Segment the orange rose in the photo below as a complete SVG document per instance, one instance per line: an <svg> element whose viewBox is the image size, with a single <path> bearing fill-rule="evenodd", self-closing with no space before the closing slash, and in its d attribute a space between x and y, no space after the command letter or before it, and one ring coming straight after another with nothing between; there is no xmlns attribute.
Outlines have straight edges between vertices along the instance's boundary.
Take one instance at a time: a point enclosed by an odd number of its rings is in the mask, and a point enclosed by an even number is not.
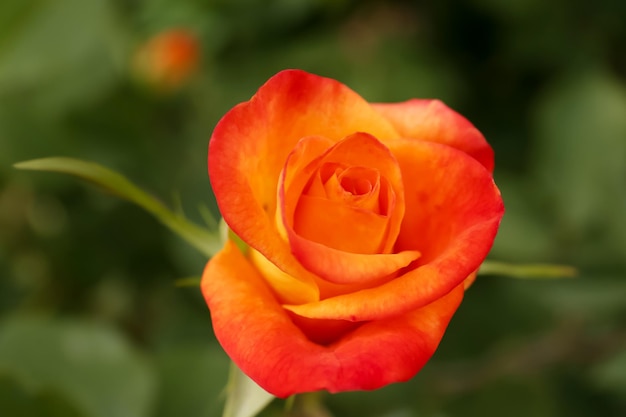
<svg viewBox="0 0 626 417"><path fill-rule="evenodd" d="M209 174L218 205L227 224L249 247L244 253L231 241L206 265L201 288L211 311L215 334L229 356L244 372L266 390L279 397L323 389L333 392L376 388L413 377L434 352L463 296L465 282L470 282L490 249L504 210L500 195L492 179L493 152L481 133L463 117L436 100L415 100L394 104L370 104L340 82L291 69L273 76L250 101L237 105L220 120L209 143Z"/></svg>
<svg viewBox="0 0 626 417"><path fill-rule="evenodd" d="M200 46L198 38L191 32L185 29L170 29L154 36L136 52L133 63L135 73L140 79L157 88L167 91L179 88L186 82L197 68L200 57Z"/></svg>

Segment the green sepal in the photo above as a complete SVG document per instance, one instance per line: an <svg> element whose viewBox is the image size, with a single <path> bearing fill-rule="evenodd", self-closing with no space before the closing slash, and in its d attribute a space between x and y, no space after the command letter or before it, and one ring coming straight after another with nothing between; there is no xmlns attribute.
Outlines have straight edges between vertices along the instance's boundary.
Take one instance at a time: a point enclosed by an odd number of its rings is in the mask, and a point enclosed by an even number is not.
<svg viewBox="0 0 626 417"><path fill-rule="evenodd" d="M226 389L226 403L222 417L253 417L259 414L275 397L271 394L265 391L239 369L235 364L231 362L231 366L228 383Z"/></svg>

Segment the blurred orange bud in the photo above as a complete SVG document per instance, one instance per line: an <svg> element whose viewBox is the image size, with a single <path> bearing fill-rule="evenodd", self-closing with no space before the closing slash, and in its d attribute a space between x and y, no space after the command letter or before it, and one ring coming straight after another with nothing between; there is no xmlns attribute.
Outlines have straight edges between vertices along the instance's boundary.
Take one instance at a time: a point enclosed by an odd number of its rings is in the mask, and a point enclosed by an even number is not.
<svg viewBox="0 0 626 417"><path fill-rule="evenodd" d="M133 72L140 80L159 90L171 91L180 88L190 77L198 67L200 56L200 46L198 38L187 29L171 29L157 34L138 48L133 60Z"/></svg>

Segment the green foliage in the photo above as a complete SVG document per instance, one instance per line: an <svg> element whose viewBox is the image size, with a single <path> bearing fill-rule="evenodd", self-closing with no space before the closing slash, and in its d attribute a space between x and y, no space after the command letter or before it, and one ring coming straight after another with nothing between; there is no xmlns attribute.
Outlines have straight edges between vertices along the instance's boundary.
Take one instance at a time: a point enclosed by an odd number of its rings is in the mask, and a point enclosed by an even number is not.
<svg viewBox="0 0 626 417"><path fill-rule="evenodd" d="M160 352L156 357L156 366L161 382L158 399L154 408L156 417L189 416L203 416L208 417L221 415L224 404L224 386L228 376L229 360L223 351L215 344L204 346L197 344L184 345L184 340L180 345Z"/></svg>
<svg viewBox="0 0 626 417"><path fill-rule="evenodd" d="M38 0L6 0L0 10L0 22L5 22L0 28L0 96L5 100L10 100L42 117L53 117L95 99L111 88L115 79L114 71L119 68L124 46L123 35L115 21L114 12L106 0L60 0L53 2ZM25 89L30 94L24 95Z"/></svg>
<svg viewBox="0 0 626 417"><path fill-rule="evenodd" d="M11 388L17 395L6 395L6 410L27 415L36 415L19 409L24 406L19 397L32 394L37 406L46 410L42 413L59 413L59 409L70 412L63 407L68 407L74 415L101 417L113 415L123 417L148 417L155 386L154 378L144 359L137 354L117 332L96 323L33 318L4 321L0 326L0 369L3 374L13 376L21 388L14 384ZM69 400L82 414L75 412L64 400ZM55 391L65 396L57 397ZM16 400L12 405L9 398Z"/></svg>
<svg viewBox="0 0 626 417"><path fill-rule="evenodd" d="M539 142L536 151L535 165L539 179L545 186L548 201L554 213L555 230L563 244L580 246L576 254L585 261L591 258L605 258L607 262L616 257L626 258L626 232L624 191L626 187L626 87L612 76L601 71L587 71L580 74L569 75L541 96L535 115Z"/></svg>
<svg viewBox="0 0 626 417"><path fill-rule="evenodd" d="M35 416L58 417L84 417L85 415L77 410L64 396L51 387L36 392L31 389L27 389L14 378L6 375L0 375L0 410L11 413L10 416L21 417Z"/></svg>
<svg viewBox="0 0 626 417"><path fill-rule="evenodd" d="M199 277L207 259L137 208L60 175L28 173L11 168L16 162L59 155L91 161L125 174L133 183L100 170L105 179L125 183L131 200L140 197L161 222L166 205L132 187L146 188L165 201L179 201L190 223L199 224L218 215L206 171L207 144L213 127L225 111L250 96L270 76L283 68L300 68L339 79L372 101L398 101L416 97L439 97L468 117L485 135L496 150L496 179L508 209L491 255L497 261L573 265L580 274L573 280L503 280L481 276L471 288L434 358L414 380L370 393L348 393L323 397L332 415L368 417L532 415L543 416L626 415L625 382L626 168L626 2L610 0L564 2L471 0L431 2L331 0L284 1L118 0L4 0L0 2L0 300L0 415L91 417L108 415L146 417L215 416L223 406L228 362L212 334L208 309L195 286L175 287L180 277ZM198 72L176 91L151 90L132 69L135 51L153 34L171 27L189 28L199 39L202 55ZM275 400L263 415L283 415L283 403ZM165 214L174 222L183 220L182 210ZM65 173L79 168L72 163L56 167Z"/></svg>
<svg viewBox="0 0 626 417"><path fill-rule="evenodd" d="M137 205L154 216L164 225L169 228L208 258L214 255L221 246L219 236L215 233L203 229L188 221L182 216L176 214L167 208L157 200L130 182L121 175L97 164L69 158L47 158L22 162L15 164L15 168L22 169L55 172L70 174L90 182L117 196Z"/></svg>

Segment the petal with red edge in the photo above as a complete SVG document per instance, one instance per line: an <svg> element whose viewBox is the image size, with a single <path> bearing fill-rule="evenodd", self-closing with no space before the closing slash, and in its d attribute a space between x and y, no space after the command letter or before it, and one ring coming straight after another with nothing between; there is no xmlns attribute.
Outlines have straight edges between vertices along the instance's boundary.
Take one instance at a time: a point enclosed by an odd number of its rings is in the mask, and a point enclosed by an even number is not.
<svg viewBox="0 0 626 417"><path fill-rule="evenodd" d="M467 119L438 100L418 99L414 99L399 103L377 103L371 105L390 121L403 137L445 144L466 152L486 167L489 171L493 171L494 163L494 152L480 131L473 126Z"/></svg>
<svg viewBox="0 0 626 417"><path fill-rule="evenodd" d="M389 143L390 148L396 157L401 168L405 185L406 213L396 246L398 250L419 250L422 254L415 268L380 286L300 305L287 305L284 307L297 314L311 318L342 319L357 321L380 319L414 310L432 302L459 285L479 267L492 246L504 209L501 197L489 171L465 153L444 145L406 139ZM398 297L398 294L411 294L411 297Z"/></svg>
<svg viewBox="0 0 626 417"><path fill-rule="evenodd" d="M209 146L209 175L218 206L227 224L245 242L259 251L286 273L307 284L312 284L312 276L297 263L277 232L273 218L276 205L276 191L280 173L288 154L302 137L312 135L321 135L335 142L356 131L367 131L382 138L391 138L399 136L391 124L356 93L337 81L296 70L288 70L279 73L266 82L250 101L237 105L222 118L215 128Z"/></svg>
<svg viewBox="0 0 626 417"><path fill-rule="evenodd" d="M336 392L358 389L376 389L393 382L404 382L413 377L431 357L440 343L449 322L462 300L464 293L462 286L459 286L433 303L411 312L384 320L368 322L330 347L342 365L342 376L329 391ZM358 387L353 386L358 380Z"/></svg>
<svg viewBox="0 0 626 417"><path fill-rule="evenodd" d="M210 260L203 275L201 288L210 309L216 336L231 359L251 378L270 393L283 398L296 393L315 391L324 389L333 392L379 388L390 383L408 380L417 373L434 352L440 341L449 321L462 299L463 287L459 286L437 301L418 310L391 319L365 323L339 340L326 346L310 341L275 300L265 283L232 242L228 242L223 250Z"/></svg>

